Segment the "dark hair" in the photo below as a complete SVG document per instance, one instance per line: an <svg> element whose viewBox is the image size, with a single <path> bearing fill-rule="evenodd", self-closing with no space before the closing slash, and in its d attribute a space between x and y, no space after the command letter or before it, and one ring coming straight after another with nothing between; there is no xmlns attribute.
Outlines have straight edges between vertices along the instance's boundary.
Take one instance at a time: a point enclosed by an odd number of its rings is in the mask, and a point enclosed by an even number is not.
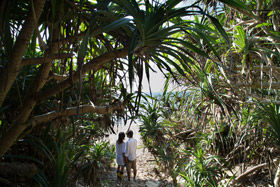
<svg viewBox="0 0 280 187"><path fill-rule="evenodd" d="M116 141L120 144L124 142L123 141L125 137L125 133L124 132L120 132L118 136L118 140Z"/></svg>
<svg viewBox="0 0 280 187"><path fill-rule="evenodd" d="M129 137L133 137L133 131L131 130L130 129L127 133L128 138Z"/></svg>

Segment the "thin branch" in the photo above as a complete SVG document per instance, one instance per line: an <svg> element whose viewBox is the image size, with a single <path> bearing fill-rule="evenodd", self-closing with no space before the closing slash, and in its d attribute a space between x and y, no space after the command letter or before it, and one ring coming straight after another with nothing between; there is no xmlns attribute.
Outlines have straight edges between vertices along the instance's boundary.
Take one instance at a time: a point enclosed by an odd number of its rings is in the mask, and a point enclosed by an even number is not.
<svg viewBox="0 0 280 187"><path fill-rule="evenodd" d="M65 38L63 38L55 42L54 43L53 41L54 45L61 46L69 43L73 43L79 41L83 39L86 33L86 31L82 32L81 32L74 35L68 36ZM94 32L95 34L98 29L95 30L93 29L90 34L89 36L94 36L92 35Z"/></svg>
<svg viewBox="0 0 280 187"><path fill-rule="evenodd" d="M76 41L82 40L85 35L86 32L82 32L75 35L72 35L65 38L63 38L55 42L54 43L53 41L54 45L60 46L70 43L74 43Z"/></svg>
<svg viewBox="0 0 280 187"><path fill-rule="evenodd" d="M280 72L280 67L272 66L254 66L250 68L252 69L252 70L264 72L268 73L272 73L273 76L278 79ZM236 68L235 66L235 70L239 71L243 68L241 66L237 66ZM236 74L235 76L240 76L240 74Z"/></svg>
<svg viewBox="0 0 280 187"><path fill-rule="evenodd" d="M264 89L268 88L273 89L280 89L280 82L265 83L261 82L253 82L252 84L244 83L237 84L232 86L233 87L238 88L242 87L253 88L260 88Z"/></svg>
<svg viewBox="0 0 280 187"><path fill-rule="evenodd" d="M269 104L273 103L279 105L280 105L280 101L266 100L262 100L257 102L250 101L244 102L247 104L251 105L255 105L259 102L265 104Z"/></svg>
<svg viewBox="0 0 280 187"><path fill-rule="evenodd" d="M242 22L241 22L237 24L226 30L227 32L231 31L237 27L237 26L241 26L244 25L257 23L257 21L255 20L247 20Z"/></svg>
<svg viewBox="0 0 280 187"><path fill-rule="evenodd" d="M270 71L272 68L272 70L280 72L280 67L274 66L262 66L264 67L258 66L253 66L253 69L256 70L261 70L263 68L264 71Z"/></svg>

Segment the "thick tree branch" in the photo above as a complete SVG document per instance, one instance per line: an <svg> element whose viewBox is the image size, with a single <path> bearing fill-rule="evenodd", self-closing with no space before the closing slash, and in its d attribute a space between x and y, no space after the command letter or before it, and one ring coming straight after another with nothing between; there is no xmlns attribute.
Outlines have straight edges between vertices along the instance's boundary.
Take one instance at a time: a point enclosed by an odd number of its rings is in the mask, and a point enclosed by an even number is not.
<svg viewBox="0 0 280 187"><path fill-rule="evenodd" d="M127 56L128 54L128 48L124 48L117 50L108 52L95 58L83 66L83 70L82 73L83 75L92 70L95 71L99 70L99 69L103 68L103 65L111 60L118 58L123 58ZM80 72L78 72L78 71L74 73L72 77L70 77L66 80L49 89L42 93L35 96L34 96L36 100L42 100L52 96L67 88L71 86L73 82L75 82L79 80Z"/></svg>
<svg viewBox="0 0 280 187"><path fill-rule="evenodd" d="M46 61L50 61L56 59L61 59L70 58L74 55L71 53L66 53L62 54L53 54L49 56L35 58L31 58L23 59L21 65L22 66L33 65L42 64L46 62Z"/></svg>
<svg viewBox="0 0 280 187"><path fill-rule="evenodd" d="M81 105L79 108L79 114L90 113L106 114L119 110L123 110L125 106L125 104L123 103L117 102L113 104L108 106L101 106L85 105ZM35 123L38 124L53 120L59 117L67 116L71 116L76 115L77 107L70 107L63 111L54 111L41 115L35 117Z"/></svg>
<svg viewBox="0 0 280 187"><path fill-rule="evenodd" d="M52 79L60 82L65 80L70 77L66 75L60 75L52 73L49 77L48 80L48 81Z"/></svg>

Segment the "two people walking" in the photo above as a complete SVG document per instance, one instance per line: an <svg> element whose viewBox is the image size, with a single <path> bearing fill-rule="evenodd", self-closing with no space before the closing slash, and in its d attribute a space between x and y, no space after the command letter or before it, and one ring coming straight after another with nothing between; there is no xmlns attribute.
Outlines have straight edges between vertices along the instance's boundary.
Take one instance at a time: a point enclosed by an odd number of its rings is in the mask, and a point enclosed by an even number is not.
<svg viewBox="0 0 280 187"><path fill-rule="evenodd" d="M118 140L116 142L116 152L117 170L117 175L118 179L122 180L123 178L124 167L126 166L128 181L130 181L131 175L131 169L133 169L133 176L134 182L136 179L136 175L137 171L136 166L136 157L137 141L134 137L133 139L133 131L131 130L130 129L127 133L128 140L126 141L128 142L124 142L125 137L125 133L124 132L120 132L118 136Z"/></svg>

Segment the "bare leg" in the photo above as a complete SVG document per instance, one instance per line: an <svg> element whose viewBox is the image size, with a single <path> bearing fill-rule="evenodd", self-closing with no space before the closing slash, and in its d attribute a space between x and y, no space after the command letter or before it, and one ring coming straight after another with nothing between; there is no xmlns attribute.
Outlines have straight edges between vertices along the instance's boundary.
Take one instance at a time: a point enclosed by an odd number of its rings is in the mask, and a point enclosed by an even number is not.
<svg viewBox="0 0 280 187"><path fill-rule="evenodd" d="M130 181L130 173L131 173L130 169L127 169L127 173L128 181Z"/></svg>
<svg viewBox="0 0 280 187"><path fill-rule="evenodd" d="M127 172L128 181L130 181L130 178L131 174L130 176L131 172L131 165L130 164L132 163L127 162L126 168Z"/></svg>
<svg viewBox="0 0 280 187"><path fill-rule="evenodd" d="M135 182L136 180L136 176L137 172L136 165L136 159L135 159L132 164L133 168L132 166L133 170L134 177L133 178Z"/></svg>
<svg viewBox="0 0 280 187"><path fill-rule="evenodd" d="M135 169L133 169L134 175L134 181L136 181L136 176L137 170Z"/></svg>

